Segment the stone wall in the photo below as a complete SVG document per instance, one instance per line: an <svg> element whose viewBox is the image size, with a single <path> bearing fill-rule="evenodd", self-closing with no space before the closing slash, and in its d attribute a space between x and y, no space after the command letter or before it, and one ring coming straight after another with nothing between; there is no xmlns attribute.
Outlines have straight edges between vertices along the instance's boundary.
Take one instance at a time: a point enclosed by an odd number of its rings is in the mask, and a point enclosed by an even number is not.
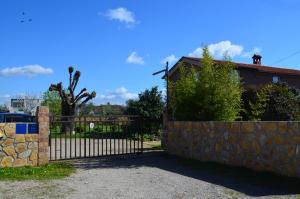
<svg viewBox="0 0 300 199"><path fill-rule="evenodd" d="M16 126L21 123L0 123L0 167L15 167L28 165L33 166L38 166L46 164L49 162L48 152L49 134L49 111L47 107L41 107L43 106L37 108L36 114L38 125L37 134L17 134L16 131L17 131Z"/></svg>
<svg viewBox="0 0 300 199"><path fill-rule="evenodd" d="M261 171L271 171L283 175L300 177L300 122L178 122L168 122L167 130L162 135L164 146L166 151L171 154L203 161L210 161L222 163L235 166L242 166Z"/></svg>
<svg viewBox="0 0 300 199"><path fill-rule="evenodd" d="M38 134L16 134L16 123L0 123L0 135L1 133L0 142L0 167L12 167L23 166L28 165L37 166L38 162Z"/></svg>
<svg viewBox="0 0 300 199"><path fill-rule="evenodd" d="M36 115L38 123L38 132L39 130L38 139L38 165L44 165L48 163L49 163L49 158L48 153L49 149L48 145L49 145L49 121L49 109L46 107L41 106L37 108L37 110Z"/></svg>

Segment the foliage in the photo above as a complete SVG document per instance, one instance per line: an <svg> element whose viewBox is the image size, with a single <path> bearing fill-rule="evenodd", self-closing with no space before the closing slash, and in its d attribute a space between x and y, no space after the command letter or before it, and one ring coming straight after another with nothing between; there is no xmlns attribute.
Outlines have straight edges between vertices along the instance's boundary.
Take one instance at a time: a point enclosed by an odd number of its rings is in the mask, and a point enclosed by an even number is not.
<svg viewBox="0 0 300 199"><path fill-rule="evenodd" d="M241 99L242 89L240 85L240 79L239 75L235 69L234 65L230 62L230 58L225 55L224 62L219 63L215 63L209 53L207 48L204 48L203 53L203 57L201 61L201 65L199 75L199 81L197 87L197 92L199 101L200 109L200 120L232 121L239 118L239 113L241 109Z"/></svg>
<svg viewBox="0 0 300 199"><path fill-rule="evenodd" d="M250 102L251 112L250 119L254 120L273 121L300 120L300 90L289 87L286 83L277 83L275 84L269 84L265 86L258 91L256 95L256 102Z"/></svg>
<svg viewBox="0 0 300 199"><path fill-rule="evenodd" d="M135 100L131 99L127 101L126 104L126 108L125 113L129 115L140 115L140 105L139 100Z"/></svg>
<svg viewBox="0 0 300 199"><path fill-rule="evenodd" d="M213 121L211 120L220 121L232 121L238 119L241 108L241 99L242 89L240 85L240 81L239 74L235 71L234 66L226 55L223 62L215 62L210 55L207 48L204 48L203 53L203 57L201 60L201 66L199 70L194 70L192 66L191 69L183 69L189 67L181 67L179 79L175 82L171 82L170 95L171 106L174 112L175 120L192 120Z"/></svg>
<svg viewBox="0 0 300 199"><path fill-rule="evenodd" d="M137 100L128 100L127 103L126 114L132 115L136 115L140 116L141 122L141 126L144 133L149 134L153 134L158 133L159 130L162 122L162 116L164 108L164 103L162 99L162 94L159 90L158 92L158 87L154 87L149 90L147 89L143 92L139 94L139 96Z"/></svg>
<svg viewBox="0 0 300 199"><path fill-rule="evenodd" d="M91 101L90 103L82 105L80 108L79 114L80 116L93 115L95 107L95 106Z"/></svg>
<svg viewBox="0 0 300 199"><path fill-rule="evenodd" d="M8 110L7 106L3 105L0 105L0 113L1 113L9 112L9 108Z"/></svg>
<svg viewBox="0 0 300 199"><path fill-rule="evenodd" d="M61 99L59 95L58 91L47 91L43 93L43 100L41 104L44 106L48 106L49 107L49 111L51 115L58 116L61 114Z"/></svg>
<svg viewBox="0 0 300 199"><path fill-rule="evenodd" d="M242 94L242 109L240 113L241 117L241 120L246 121L252 120L251 119L251 113L252 109L251 108L250 103L256 101L256 90L252 89L248 88L250 89L246 89Z"/></svg>
<svg viewBox="0 0 300 199"><path fill-rule="evenodd" d="M117 116L124 115L125 113L125 106L119 105L113 105L109 103L101 105L95 105L92 103L88 103L90 104L83 105L80 109L80 115L84 115L84 116L88 115L99 116Z"/></svg>
<svg viewBox="0 0 300 199"><path fill-rule="evenodd" d="M69 176L76 171L75 170L75 169L71 164L67 163L61 162L59 163L50 163L50 164L38 167L33 167L29 166L12 168L1 168L0 171L0 181L7 180L41 180L60 179Z"/></svg>
<svg viewBox="0 0 300 199"><path fill-rule="evenodd" d="M197 78L195 70L192 67L191 71L188 71L183 63L180 63L179 70L179 79L175 82L170 82L169 85L169 98L170 106L173 111L174 117L178 120L196 120L200 114L196 111L199 110L197 102L196 93L197 82Z"/></svg>

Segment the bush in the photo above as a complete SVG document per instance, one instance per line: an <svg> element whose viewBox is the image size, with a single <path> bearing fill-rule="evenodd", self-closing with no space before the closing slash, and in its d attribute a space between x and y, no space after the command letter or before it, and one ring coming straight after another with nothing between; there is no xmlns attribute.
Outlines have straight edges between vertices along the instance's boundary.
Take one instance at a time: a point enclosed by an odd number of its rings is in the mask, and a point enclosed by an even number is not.
<svg viewBox="0 0 300 199"><path fill-rule="evenodd" d="M240 78L229 58L226 56L224 62L220 63L215 63L210 55L207 48L204 48L203 53L203 57L201 60L201 65L200 70L191 69L191 71L186 71L185 67L181 65L179 79L175 82L170 83L170 103L176 120L181 120L220 121L232 121L238 119L241 108L241 99L242 89L240 85Z"/></svg>
<svg viewBox="0 0 300 199"><path fill-rule="evenodd" d="M300 120L300 98L299 100L300 93L298 89L291 88L287 84L283 83L278 83L274 84L270 84L265 86L258 91L256 95L256 102L250 102L251 112L250 118L253 120L274 121L281 121Z"/></svg>
<svg viewBox="0 0 300 199"><path fill-rule="evenodd" d="M149 90L147 89L143 92L139 94L139 96L137 100L131 100L127 101L126 114L133 115L138 115L139 119L133 122L132 121L131 127L136 129L137 128L143 128L140 130L142 130L144 134L150 134L154 135L158 132L161 127L162 123L162 116L164 108L164 103L162 99L162 94L158 89L157 87L154 87Z"/></svg>
<svg viewBox="0 0 300 199"><path fill-rule="evenodd" d="M256 90L252 89L246 89L242 94L242 101L241 99L242 106L241 104L242 109L240 113L241 117L241 120L246 121L252 120L251 119L251 112L252 110L250 104L251 103L256 101Z"/></svg>
<svg viewBox="0 0 300 199"><path fill-rule="evenodd" d="M191 71L188 71L183 63L180 63L179 70L179 79L175 82L170 82L169 85L170 85L169 89L170 99L169 98L171 108L174 116L176 120L186 120L191 121L199 119L199 114L200 113L195 110L199 110L197 100L196 94L197 80L197 75L194 69L191 69Z"/></svg>

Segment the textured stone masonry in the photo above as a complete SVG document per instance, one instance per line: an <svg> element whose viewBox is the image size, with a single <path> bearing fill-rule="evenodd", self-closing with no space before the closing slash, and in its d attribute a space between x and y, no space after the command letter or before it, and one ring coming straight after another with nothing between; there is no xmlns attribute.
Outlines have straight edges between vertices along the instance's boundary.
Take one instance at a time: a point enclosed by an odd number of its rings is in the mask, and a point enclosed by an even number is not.
<svg viewBox="0 0 300 199"><path fill-rule="evenodd" d="M242 166L261 171L271 171L283 175L300 177L300 122L212 122L176 122L168 122L167 130L163 132L162 139L163 147L168 153L188 158L192 158L202 161L210 161L222 163L235 166Z"/></svg>
<svg viewBox="0 0 300 199"><path fill-rule="evenodd" d="M16 123L0 123L0 133L4 136L0 140L0 167L15 167L28 165L37 166L37 161L36 157L38 152L38 134L15 135L16 129Z"/></svg>
<svg viewBox="0 0 300 199"><path fill-rule="evenodd" d="M49 163L48 151L49 137L49 109L46 107L40 106L42 107L38 107L37 112L37 118L39 126L38 146L38 158L37 156L38 161L38 165L44 165L48 163Z"/></svg>
<svg viewBox="0 0 300 199"><path fill-rule="evenodd" d="M49 162L48 152L49 132L49 111L47 107L38 107L37 111L38 129L39 134L16 134L16 123L0 123L0 167L15 167L28 165L35 166L43 165Z"/></svg>

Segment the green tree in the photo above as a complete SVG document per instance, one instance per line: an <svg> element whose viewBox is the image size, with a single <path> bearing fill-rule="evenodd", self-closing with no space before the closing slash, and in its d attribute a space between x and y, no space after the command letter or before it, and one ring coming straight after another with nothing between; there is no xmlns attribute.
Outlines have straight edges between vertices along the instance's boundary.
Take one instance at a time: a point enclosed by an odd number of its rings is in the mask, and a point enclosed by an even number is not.
<svg viewBox="0 0 300 199"><path fill-rule="evenodd" d="M208 51L208 47L203 49L203 57L201 60L201 66L199 70L189 69L180 69L180 74L179 79L175 82L171 83L170 93L171 99L171 106L174 112L175 118L177 120L192 120L213 121L211 120L220 121L232 121L238 119L241 108L241 101L242 89L240 83L240 77L230 59L227 55L223 62L215 62L212 58Z"/></svg>
<svg viewBox="0 0 300 199"><path fill-rule="evenodd" d="M273 121L300 120L300 98L299 100L300 93L298 89L291 88L287 84L283 83L277 83L275 84L269 84L265 86L258 91L256 95L256 99L254 102L250 102L251 112L250 119L254 120Z"/></svg>
<svg viewBox="0 0 300 199"><path fill-rule="evenodd" d="M235 69L235 67L228 56L225 56L224 61L219 63L214 62L208 51L208 48L203 48L203 57L201 61L201 65L199 73L199 80L197 84L197 97L200 109L200 120L232 121L239 118L239 114L241 110L241 101L242 89L240 83L240 78L238 73Z"/></svg>
<svg viewBox="0 0 300 199"><path fill-rule="evenodd" d="M43 100L41 104L44 106L48 106L49 107L49 111L51 115L56 116L62 115L61 114L61 99L59 95L58 91L47 91L43 93Z"/></svg>
<svg viewBox="0 0 300 199"><path fill-rule="evenodd" d="M143 92L139 94L139 96L137 100L128 100L127 103L126 114L132 115L136 115L140 116L141 120L141 125L142 129L145 134L153 134L158 133L162 123L162 116L164 108L164 103L162 99L162 95L161 91L158 91L158 87L154 87L149 90L147 89Z"/></svg>
<svg viewBox="0 0 300 199"><path fill-rule="evenodd" d="M86 104L85 104L80 107L79 115L81 116L92 115L94 114L92 114L95 108L95 105L91 102Z"/></svg>
<svg viewBox="0 0 300 199"><path fill-rule="evenodd" d="M194 110L199 110L196 97L197 78L195 70L192 68L190 71L186 69L185 65L182 63L180 63L179 70L179 78L177 81L169 83L169 100L171 109L173 113L173 116L178 120L197 120L199 113Z"/></svg>
<svg viewBox="0 0 300 199"><path fill-rule="evenodd" d="M140 114L139 107L139 102L140 101L131 99L127 101L126 104L126 114L133 115L138 115Z"/></svg>

